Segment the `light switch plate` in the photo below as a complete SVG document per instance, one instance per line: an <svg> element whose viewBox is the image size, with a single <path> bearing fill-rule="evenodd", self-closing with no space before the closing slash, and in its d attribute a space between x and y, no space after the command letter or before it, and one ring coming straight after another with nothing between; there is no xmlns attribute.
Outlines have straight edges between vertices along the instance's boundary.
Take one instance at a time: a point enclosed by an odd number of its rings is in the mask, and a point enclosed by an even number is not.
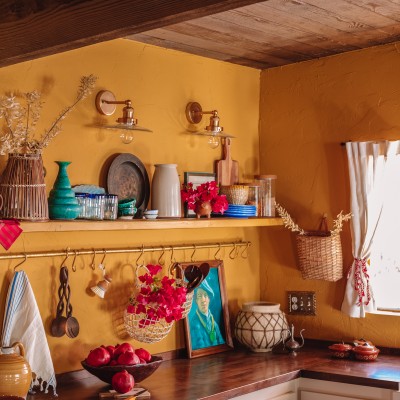
<svg viewBox="0 0 400 400"><path fill-rule="evenodd" d="M292 315L316 315L316 297L315 292L299 291L288 291L288 297L289 309L288 313Z"/></svg>

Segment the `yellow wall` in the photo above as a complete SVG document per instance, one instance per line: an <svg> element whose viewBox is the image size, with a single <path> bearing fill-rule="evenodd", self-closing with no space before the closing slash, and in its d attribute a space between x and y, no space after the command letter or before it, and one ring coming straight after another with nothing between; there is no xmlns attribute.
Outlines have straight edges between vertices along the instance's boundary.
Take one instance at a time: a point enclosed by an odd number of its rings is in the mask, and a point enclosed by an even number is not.
<svg viewBox="0 0 400 400"><path fill-rule="evenodd" d="M400 57L397 43L370 49L263 71L261 77L260 116L261 121L260 142L260 173L274 173L278 174L277 189L277 201L287 209L301 227L305 229L317 229L320 216L326 212L330 222L342 210L349 212L349 189L345 149L339 143L351 140L398 139L400 122L399 102L400 80ZM300 290L315 291L317 298L317 317L290 317L297 328L306 328L306 337L339 340L343 338L368 338L378 345L399 347L400 318L368 314L366 319L352 319L339 312L345 286L345 278L336 283L302 279L296 264L293 234L288 231L268 232L262 235L261 250L262 298L286 303L286 290ZM345 271L352 262L349 228L348 223L342 234Z"/></svg>
<svg viewBox="0 0 400 400"><path fill-rule="evenodd" d="M115 153L126 152L134 154L144 163L151 179L155 163L177 163L182 182L184 171L199 171L212 172L214 161L221 158L221 149L211 150L203 139L185 134L187 125L184 112L187 101L199 101L205 109L218 109L225 130L237 136L232 143L232 157L239 161L241 180L251 178L258 170L259 148L258 126L259 116L260 71L120 39L0 69L0 92L40 90L43 94L44 104L39 132L48 127L60 111L75 98L77 86L82 75L92 73L99 77L97 88L112 90L119 99L131 98L140 125L151 128L153 133L137 133L134 142L129 145L123 145L116 133L91 127L98 115L94 106L95 93L81 103L64 121L63 130L44 152L43 157L47 173L46 180L48 191L52 186L58 170L54 160L67 160L72 162L68 168L71 184L98 184L101 180L100 172L106 159ZM250 258L230 260L228 250L223 251L230 312L233 317L243 301L259 300L259 234L256 228L234 229L110 232L52 233L28 233L21 236L9 252L39 251L64 249L116 247L229 241L241 239L252 241ZM121 312L128 299L134 278L132 266L137 257L120 256L107 256L105 261L107 270L113 277L113 282L105 300L92 296L87 289L100 279L100 270L92 271L89 266L92 257L80 257L77 261L77 273L70 271L71 299L75 316L80 323L81 332L76 339L47 337L57 373L81 368L80 364L90 349L101 344L114 344L127 339L121 331ZM58 274L62 258L29 260L24 268L31 282L47 332L54 317L57 298ZM161 352L184 347L183 325L181 321L168 337L159 343L145 346L152 352ZM3 262L0 271L0 319L2 320L4 303L11 273L16 262ZM214 259L214 251L203 250L196 253L194 259ZM190 261L191 252L175 252L177 261ZM145 262L158 261L159 253L145 256ZM101 259L99 255L96 260L97 266ZM71 257L67 263L71 268ZM206 125L207 117L201 124Z"/></svg>

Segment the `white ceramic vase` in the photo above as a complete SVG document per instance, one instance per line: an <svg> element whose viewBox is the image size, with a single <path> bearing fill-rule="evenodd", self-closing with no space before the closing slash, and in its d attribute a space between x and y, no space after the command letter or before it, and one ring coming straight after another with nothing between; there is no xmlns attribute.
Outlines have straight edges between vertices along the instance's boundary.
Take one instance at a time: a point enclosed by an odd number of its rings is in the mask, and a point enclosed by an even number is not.
<svg viewBox="0 0 400 400"><path fill-rule="evenodd" d="M158 210L158 217L163 218L181 218L181 207L180 184L179 176L177 172L177 164L155 164L155 170L152 181L152 190L151 194L152 200L152 209Z"/></svg>
<svg viewBox="0 0 400 400"><path fill-rule="evenodd" d="M244 303L241 310L238 314L235 323L234 333L238 341L250 349L255 352L268 352L282 340L282 332L288 330L288 324L285 315L280 309L280 304L276 303L262 302L251 302L249 303Z"/></svg>

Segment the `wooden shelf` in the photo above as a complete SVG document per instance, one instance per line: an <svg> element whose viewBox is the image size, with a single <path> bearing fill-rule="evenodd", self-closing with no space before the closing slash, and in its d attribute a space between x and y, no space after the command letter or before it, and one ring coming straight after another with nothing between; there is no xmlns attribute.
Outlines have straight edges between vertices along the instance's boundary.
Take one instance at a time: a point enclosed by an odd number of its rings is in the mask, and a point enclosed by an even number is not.
<svg viewBox="0 0 400 400"><path fill-rule="evenodd" d="M44 222L31 222L23 221L20 225L24 232L61 232L84 231L104 231L127 230L154 230L177 229L219 228L254 227L279 226L283 225L281 218L250 218L246 219L224 218L198 219L187 218L185 219L171 219L149 220L137 220L95 221L81 220L67 221L55 220Z"/></svg>

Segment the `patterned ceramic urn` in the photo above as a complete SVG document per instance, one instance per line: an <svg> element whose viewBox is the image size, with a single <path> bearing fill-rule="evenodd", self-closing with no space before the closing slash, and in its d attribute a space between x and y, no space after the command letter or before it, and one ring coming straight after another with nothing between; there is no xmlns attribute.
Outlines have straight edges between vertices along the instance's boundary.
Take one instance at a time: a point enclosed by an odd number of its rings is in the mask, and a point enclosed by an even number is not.
<svg viewBox="0 0 400 400"><path fill-rule="evenodd" d="M252 302L248 303L244 303L241 310L238 314L235 322L234 333L238 341L250 349L255 352L268 352L282 340L282 331L287 331L288 325L285 315L280 309L280 304L265 302Z"/></svg>

